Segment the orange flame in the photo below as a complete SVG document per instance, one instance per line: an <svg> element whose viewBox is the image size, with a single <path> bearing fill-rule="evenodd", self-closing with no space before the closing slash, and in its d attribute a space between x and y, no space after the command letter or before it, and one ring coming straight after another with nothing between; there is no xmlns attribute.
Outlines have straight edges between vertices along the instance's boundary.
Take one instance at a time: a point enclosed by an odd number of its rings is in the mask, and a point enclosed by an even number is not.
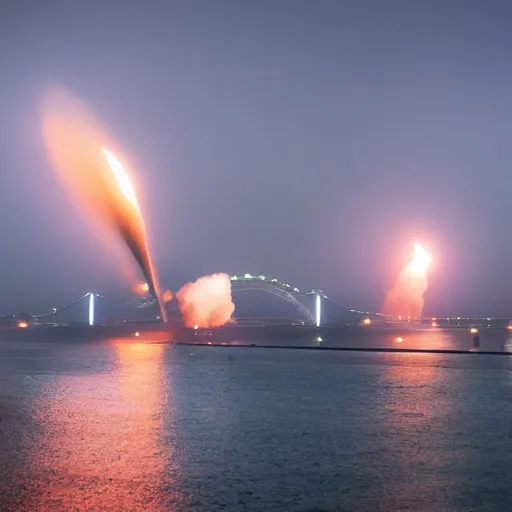
<svg viewBox="0 0 512 512"><path fill-rule="evenodd" d="M420 244L416 243L414 245L414 258L409 265L411 271L413 272L420 273L424 274L426 272L431 261L430 257L422 247Z"/></svg>
<svg viewBox="0 0 512 512"><path fill-rule="evenodd" d="M112 152L105 148L101 149L115 177L120 190L121 190L127 200L128 199L140 214L140 209L133 184L120 161Z"/></svg>
<svg viewBox="0 0 512 512"><path fill-rule="evenodd" d="M149 287L148 283L144 282L140 283L138 283L135 287L135 292L142 295L147 294L149 291Z"/></svg>

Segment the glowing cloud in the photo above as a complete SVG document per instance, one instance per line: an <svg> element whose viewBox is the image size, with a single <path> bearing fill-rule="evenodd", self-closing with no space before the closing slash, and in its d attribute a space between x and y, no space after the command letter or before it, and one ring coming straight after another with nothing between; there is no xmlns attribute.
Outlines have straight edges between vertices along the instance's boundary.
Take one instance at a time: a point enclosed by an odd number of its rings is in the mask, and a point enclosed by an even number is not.
<svg viewBox="0 0 512 512"><path fill-rule="evenodd" d="M424 295L428 288L428 269L431 262L431 258L421 245L416 243L413 248L413 258L405 267L399 275L395 283L389 292L383 306L383 312L396 317L406 317L419 318L423 315L424 301Z"/></svg>
<svg viewBox="0 0 512 512"><path fill-rule="evenodd" d="M235 307L232 301L231 290L231 282L230 277L226 274L214 274L214 275L202 277L193 283L188 283L182 287L176 295L183 318L186 326L197 328L221 326L229 322L234 311Z"/></svg>
<svg viewBox="0 0 512 512"><path fill-rule="evenodd" d="M421 274L425 274L431 261L430 257L422 247L420 244L416 243L414 245L414 257L413 261L409 264L411 272L413 272Z"/></svg>

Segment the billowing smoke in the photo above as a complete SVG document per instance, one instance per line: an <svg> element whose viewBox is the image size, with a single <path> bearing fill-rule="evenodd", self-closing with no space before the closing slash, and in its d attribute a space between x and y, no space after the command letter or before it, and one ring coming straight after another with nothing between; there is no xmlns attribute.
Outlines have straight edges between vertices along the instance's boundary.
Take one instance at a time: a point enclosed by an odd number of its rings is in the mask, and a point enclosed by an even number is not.
<svg viewBox="0 0 512 512"><path fill-rule="evenodd" d="M388 294L383 308L383 312L392 316L405 318L410 317L415 318L419 318L423 315L424 301L424 295L428 288L428 280L426 275L412 272L410 268L406 267L399 276Z"/></svg>
<svg viewBox="0 0 512 512"><path fill-rule="evenodd" d="M54 87L46 91L41 105L42 131L48 154L59 177L72 197L74 203L84 212L94 231L107 234L107 241L114 232L123 240L141 269L149 289L161 303L162 318L166 318L147 244L145 228L135 189L129 174L125 169L126 164L120 160L118 145L81 102L62 88Z"/></svg>
<svg viewBox="0 0 512 512"><path fill-rule="evenodd" d="M403 269L387 296L383 308L383 313L396 317L409 318L419 318L423 315L424 301L424 296L428 288L428 277L427 272L430 262L430 258L419 244L415 244L414 249L414 259Z"/></svg>
<svg viewBox="0 0 512 512"><path fill-rule="evenodd" d="M191 327L195 326L202 327L215 327L224 325L230 320L235 308L232 301L230 276L222 273L209 276L202 277L193 283L188 283L182 287L176 295L183 318L186 326Z"/></svg>

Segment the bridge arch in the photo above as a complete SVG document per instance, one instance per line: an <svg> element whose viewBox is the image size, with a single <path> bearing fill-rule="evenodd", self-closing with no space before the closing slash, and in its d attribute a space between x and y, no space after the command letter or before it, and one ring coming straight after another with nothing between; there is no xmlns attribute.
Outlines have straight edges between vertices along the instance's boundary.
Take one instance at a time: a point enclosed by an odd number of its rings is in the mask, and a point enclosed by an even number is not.
<svg viewBox="0 0 512 512"><path fill-rule="evenodd" d="M245 274L240 276L235 275L231 276L231 286L232 292L251 291L263 291L279 297L285 300L294 306L308 324L315 325L316 321L315 316L310 309L300 302L297 297L302 295L297 288L293 287L274 278L268 278L262 275Z"/></svg>
<svg viewBox="0 0 512 512"><path fill-rule="evenodd" d="M232 293L247 291L263 291L272 294L285 300L295 308L307 324L312 325L318 325L320 320L320 315L318 302L321 297L326 298L321 290L314 290L309 293L301 293L298 288L292 286L277 279L255 274L244 274L230 276ZM144 297L129 301L124 305L133 310L140 309L146 309L158 303L153 297ZM315 294L318 298L315 304L317 310L313 311L304 305L298 298L311 296Z"/></svg>

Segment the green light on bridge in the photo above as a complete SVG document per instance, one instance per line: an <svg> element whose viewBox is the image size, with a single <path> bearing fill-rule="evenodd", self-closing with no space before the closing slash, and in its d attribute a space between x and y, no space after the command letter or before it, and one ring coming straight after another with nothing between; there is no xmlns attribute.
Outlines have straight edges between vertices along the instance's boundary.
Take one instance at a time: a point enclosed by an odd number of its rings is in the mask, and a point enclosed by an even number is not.
<svg viewBox="0 0 512 512"><path fill-rule="evenodd" d="M257 280L269 282L292 290L297 293L299 293L299 289L295 287L290 286L289 284L280 282L277 278L269 278L266 276L261 274L257 275L249 274L251 273L247 273L242 275L232 275L230 279L233 281L245 280L249 281L253 281Z"/></svg>

